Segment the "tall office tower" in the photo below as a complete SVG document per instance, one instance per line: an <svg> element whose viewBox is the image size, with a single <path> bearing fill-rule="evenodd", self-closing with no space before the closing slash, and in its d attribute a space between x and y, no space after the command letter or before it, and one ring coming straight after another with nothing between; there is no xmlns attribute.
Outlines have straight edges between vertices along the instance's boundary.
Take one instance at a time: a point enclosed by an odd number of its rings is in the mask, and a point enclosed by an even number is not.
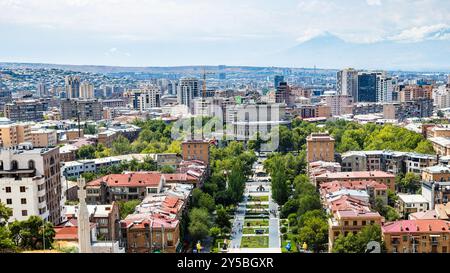
<svg viewBox="0 0 450 273"><path fill-rule="evenodd" d="M46 96L48 95L48 91L46 85L43 83L39 83L36 88L36 93L37 97L41 97Z"/></svg>
<svg viewBox="0 0 450 273"><path fill-rule="evenodd" d="M0 110L1 112L4 108L6 103L8 103L12 101L12 94L10 90L8 90L6 86L0 81Z"/></svg>
<svg viewBox="0 0 450 273"><path fill-rule="evenodd" d="M134 109L142 111L147 110L153 108L160 107L160 103L161 91L159 87L154 85L147 85L140 88L141 89L132 90L132 104Z"/></svg>
<svg viewBox="0 0 450 273"><path fill-rule="evenodd" d="M378 74L377 75L377 102L391 102L393 101L393 97L394 85L393 80L391 77L387 77L386 73L380 73Z"/></svg>
<svg viewBox="0 0 450 273"><path fill-rule="evenodd" d="M94 86L88 82L82 82L80 86L80 92L79 97L85 99L90 99L94 98Z"/></svg>
<svg viewBox="0 0 450 273"><path fill-rule="evenodd" d="M170 81L168 84L168 94L171 95L177 95L178 85L179 85L178 81Z"/></svg>
<svg viewBox="0 0 450 273"><path fill-rule="evenodd" d="M284 82L284 76L280 75L275 75L274 80L274 88L277 89L281 82Z"/></svg>
<svg viewBox="0 0 450 273"><path fill-rule="evenodd" d="M284 103L288 104L289 102L290 88L287 83L283 81L279 83L277 88L276 89L275 98L275 102L278 103Z"/></svg>
<svg viewBox="0 0 450 273"><path fill-rule="evenodd" d="M63 214L65 199L65 181L64 177L60 171L60 162L59 147L53 148L45 148L33 149L30 144L24 144L12 149L0 149L0 159L2 171L0 173L0 200L14 211L9 221L20 220L26 220L30 216L34 215L39 216L56 225L62 222L64 217Z"/></svg>
<svg viewBox="0 0 450 273"><path fill-rule="evenodd" d="M355 101L358 97L358 71L352 68L348 68L337 72L337 90L338 94L343 95L352 96Z"/></svg>
<svg viewBox="0 0 450 273"><path fill-rule="evenodd" d="M358 74L358 81L357 102L377 102L377 73L371 72L361 72L359 73Z"/></svg>
<svg viewBox="0 0 450 273"><path fill-rule="evenodd" d="M77 98L81 97L80 96L80 79L78 76L74 77L70 76L66 76L65 81L65 89L66 97L70 99Z"/></svg>
<svg viewBox="0 0 450 273"><path fill-rule="evenodd" d="M199 91L199 80L195 78L181 78L179 84L177 94L179 104L188 106L190 109L192 106L192 99L200 96Z"/></svg>

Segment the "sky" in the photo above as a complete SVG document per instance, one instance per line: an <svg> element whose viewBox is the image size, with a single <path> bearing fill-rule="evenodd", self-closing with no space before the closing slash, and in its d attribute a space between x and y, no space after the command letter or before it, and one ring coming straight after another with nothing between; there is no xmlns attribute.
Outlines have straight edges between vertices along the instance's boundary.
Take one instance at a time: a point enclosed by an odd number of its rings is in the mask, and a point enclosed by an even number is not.
<svg viewBox="0 0 450 273"><path fill-rule="evenodd" d="M424 41L450 41L450 1L446 0L254 0L24 0L0 0L0 61L15 62L34 62L68 64L138 66L211 65L277 65L276 60L264 60L266 56L294 47L325 33L329 33L349 43L366 44L389 42L412 44ZM301 67L301 60L293 60L291 65Z"/></svg>

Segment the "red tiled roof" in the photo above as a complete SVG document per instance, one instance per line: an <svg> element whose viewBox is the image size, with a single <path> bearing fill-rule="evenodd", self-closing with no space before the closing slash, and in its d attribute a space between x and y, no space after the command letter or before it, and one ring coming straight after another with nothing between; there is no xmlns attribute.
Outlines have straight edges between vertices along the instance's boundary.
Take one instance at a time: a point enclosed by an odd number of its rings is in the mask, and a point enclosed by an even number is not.
<svg viewBox="0 0 450 273"><path fill-rule="evenodd" d="M355 172L340 172L330 173L319 175L318 174L317 178L339 179L343 179L350 178L354 179L361 178L395 178L395 175L386 172L380 171L357 171Z"/></svg>
<svg viewBox="0 0 450 273"><path fill-rule="evenodd" d="M54 240L73 240L77 241L78 239L78 227L76 226L66 226L64 227L56 227L54 228L55 232L55 235Z"/></svg>
<svg viewBox="0 0 450 273"><path fill-rule="evenodd" d="M450 233L450 223L447 221L435 219L429 220L425 219L421 220L404 220L393 222L386 223L382 228L382 233L438 233L436 232L443 233Z"/></svg>
<svg viewBox="0 0 450 273"><path fill-rule="evenodd" d="M330 193L338 191L342 189L364 190L369 187L372 188L379 190L387 190L387 186L385 184L379 183L375 181L331 181L333 182L329 182L320 184L320 191L323 193Z"/></svg>
<svg viewBox="0 0 450 273"><path fill-rule="evenodd" d="M121 174L115 174L107 175L91 182L87 183L88 186L99 186L103 182L107 184L108 186L112 187L116 186L117 187L158 187L160 183L161 179L161 173L155 172L133 172L135 173Z"/></svg>
<svg viewBox="0 0 450 273"><path fill-rule="evenodd" d="M186 173L176 173L172 174L164 174L162 175L166 181L170 182L185 181L197 181L197 178L193 176Z"/></svg>

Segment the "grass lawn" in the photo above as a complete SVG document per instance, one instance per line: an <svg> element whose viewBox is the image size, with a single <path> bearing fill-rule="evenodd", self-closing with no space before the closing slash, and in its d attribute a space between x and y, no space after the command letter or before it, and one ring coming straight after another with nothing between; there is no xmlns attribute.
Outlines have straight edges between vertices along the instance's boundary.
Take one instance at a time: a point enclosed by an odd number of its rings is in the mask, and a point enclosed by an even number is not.
<svg viewBox="0 0 450 273"><path fill-rule="evenodd" d="M248 201L258 202L256 201L265 202L269 201L269 196L250 196L250 200Z"/></svg>
<svg viewBox="0 0 450 273"><path fill-rule="evenodd" d="M288 236L287 240L283 240L283 238L281 238L282 253L289 253L298 252L297 247L293 239L293 235L292 234L288 234ZM290 240L291 246L291 251L287 251L287 249L285 247Z"/></svg>
<svg viewBox="0 0 450 273"><path fill-rule="evenodd" d="M247 204L247 209L268 209L269 207L269 205L267 204Z"/></svg>
<svg viewBox="0 0 450 273"><path fill-rule="evenodd" d="M242 237L241 246L243 248L268 248L269 242L269 237L267 236L244 236Z"/></svg>
<svg viewBox="0 0 450 273"><path fill-rule="evenodd" d="M244 222L244 227L251 226L268 226L269 224L269 220L267 219L245 219Z"/></svg>
<svg viewBox="0 0 450 273"><path fill-rule="evenodd" d="M268 228L262 227L264 228L244 228L243 230L243 234L256 234L255 231L257 229L262 229L264 230L264 234L267 234L268 232Z"/></svg>

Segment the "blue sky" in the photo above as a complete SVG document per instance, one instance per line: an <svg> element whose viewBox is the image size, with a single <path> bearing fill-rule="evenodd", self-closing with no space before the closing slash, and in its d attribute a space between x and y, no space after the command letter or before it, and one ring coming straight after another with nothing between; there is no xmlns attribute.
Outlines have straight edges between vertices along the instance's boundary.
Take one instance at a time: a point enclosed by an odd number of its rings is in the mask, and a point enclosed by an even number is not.
<svg viewBox="0 0 450 273"><path fill-rule="evenodd" d="M118 0L0 0L0 61L36 62L133 66L160 66L205 64L250 65L279 65L273 60L264 60L265 56L290 48L326 33L330 33L348 42L355 43L371 43L390 42L410 44L425 41L435 41L450 40L450 1L443 0L267 0ZM293 60L291 66L301 66L301 61Z"/></svg>

